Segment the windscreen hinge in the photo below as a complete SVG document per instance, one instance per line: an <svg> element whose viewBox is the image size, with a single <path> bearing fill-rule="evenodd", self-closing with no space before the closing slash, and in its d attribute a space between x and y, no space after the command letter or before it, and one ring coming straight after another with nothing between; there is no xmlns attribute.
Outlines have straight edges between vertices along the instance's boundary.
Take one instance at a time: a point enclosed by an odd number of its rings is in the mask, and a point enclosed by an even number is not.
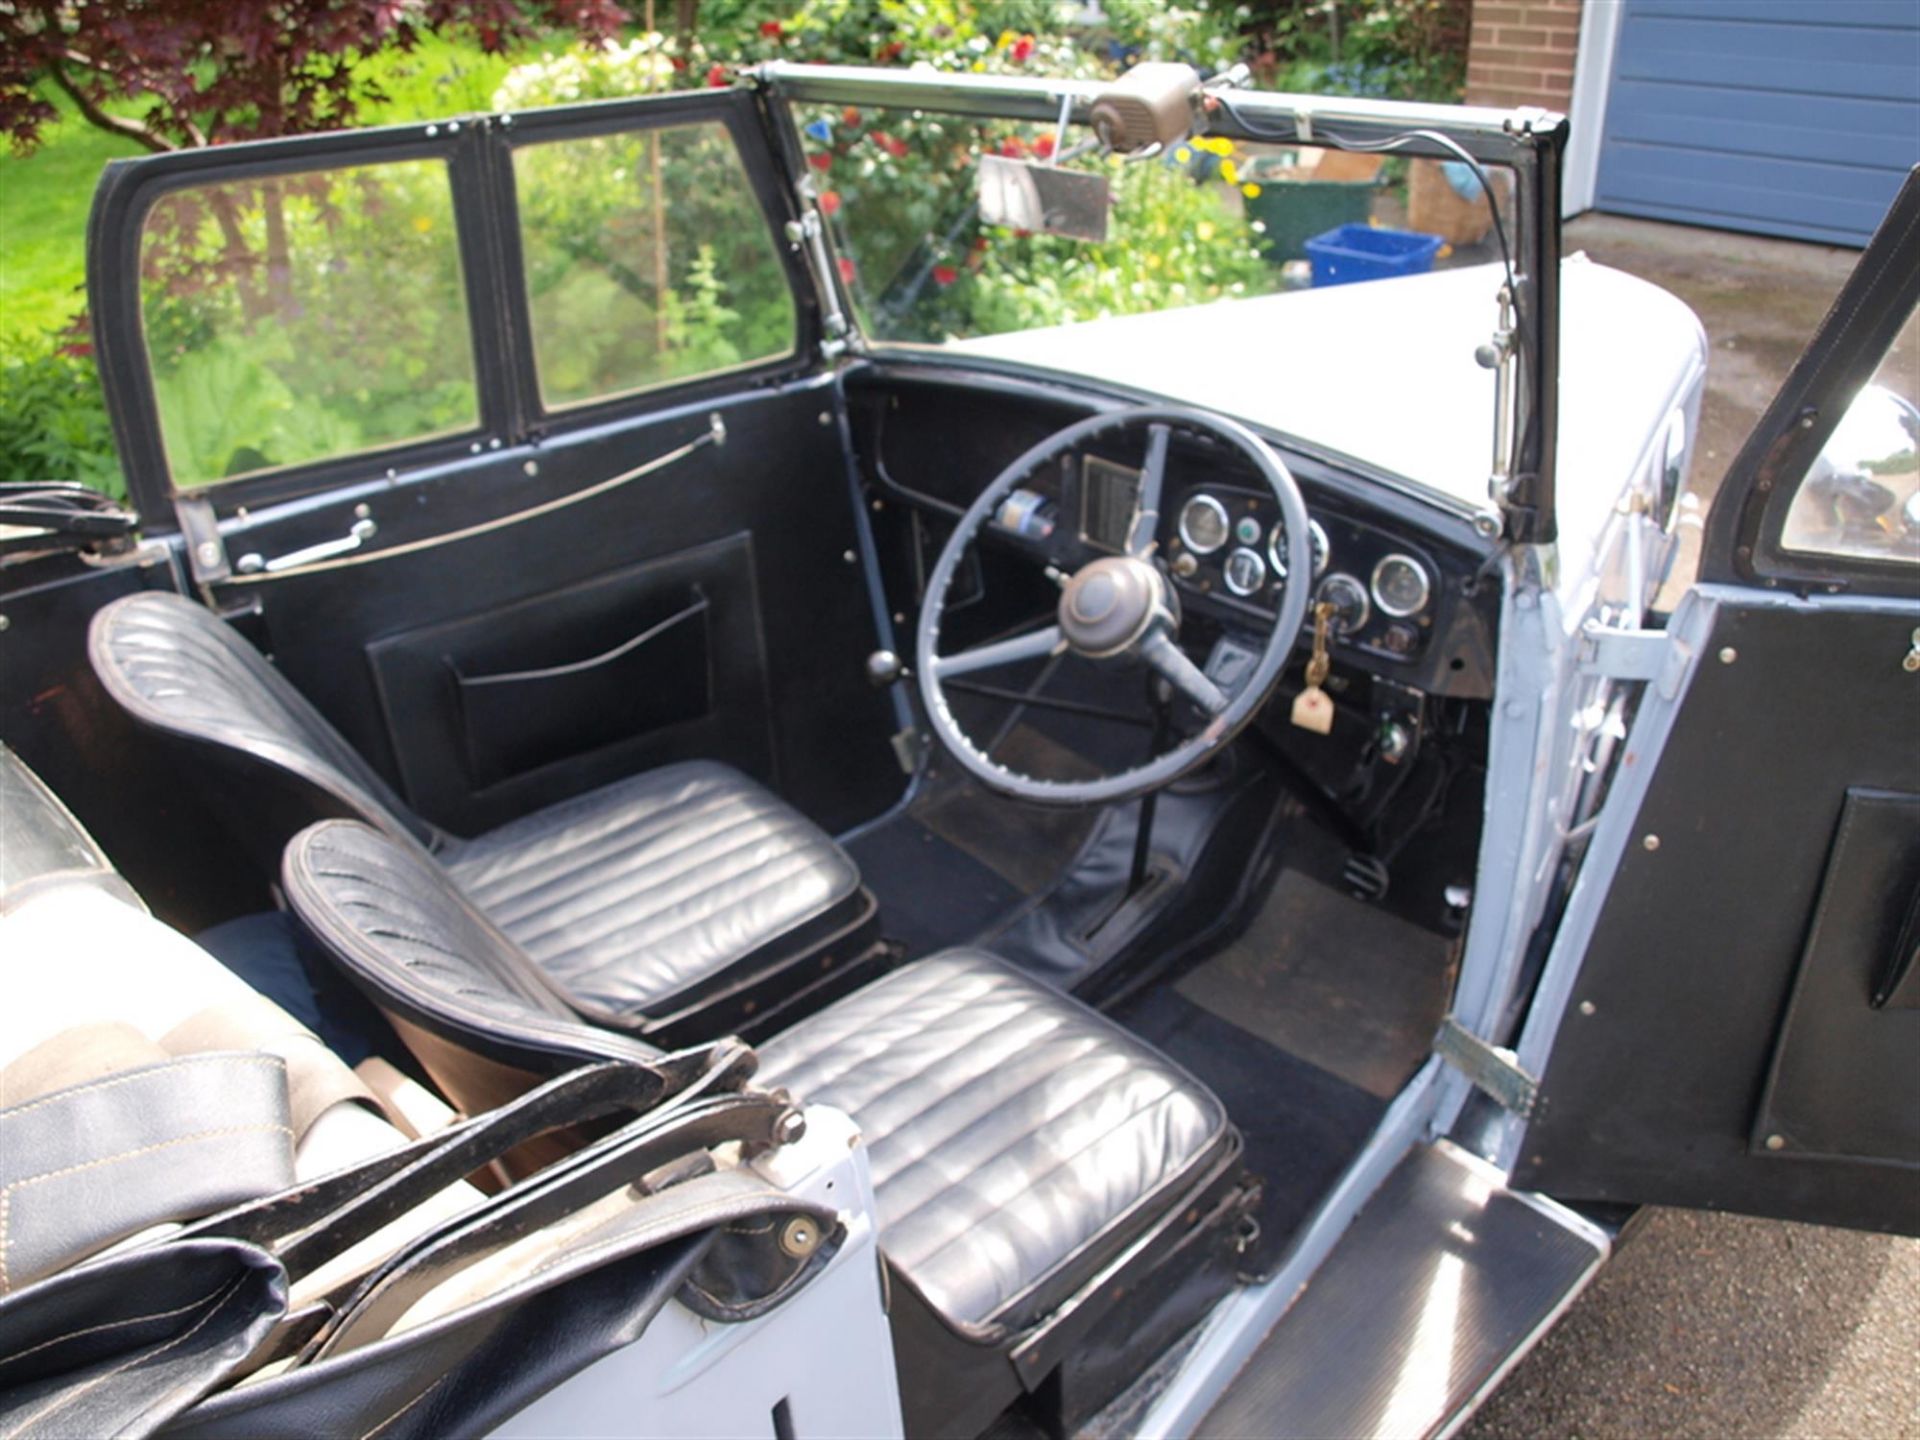
<svg viewBox="0 0 1920 1440"><path fill-rule="evenodd" d="M1475 1086L1507 1110L1524 1119L1532 1114L1538 1095L1538 1081L1520 1066L1513 1051L1489 1043L1466 1028L1451 1014L1442 1020L1433 1045L1434 1052L1460 1072Z"/></svg>
<svg viewBox="0 0 1920 1440"><path fill-rule="evenodd" d="M829 253L824 224L811 177L803 176L795 186L801 209L800 218L786 223L785 233L789 243L803 255L814 280L821 304L822 332L821 351L828 361L835 359L848 348L849 323L840 303L840 293L835 281L835 267Z"/></svg>

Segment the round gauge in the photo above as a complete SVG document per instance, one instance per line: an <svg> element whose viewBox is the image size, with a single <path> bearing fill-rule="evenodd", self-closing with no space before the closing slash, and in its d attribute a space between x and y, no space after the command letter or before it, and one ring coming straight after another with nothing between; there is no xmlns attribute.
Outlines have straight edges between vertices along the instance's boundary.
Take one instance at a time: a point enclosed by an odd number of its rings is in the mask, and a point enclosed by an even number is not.
<svg viewBox="0 0 1920 1440"><path fill-rule="evenodd" d="M1262 531L1261 523L1255 516L1245 515L1234 523L1234 536L1241 545L1254 546L1258 544Z"/></svg>
<svg viewBox="0 0 1920 1440"><path fill-rule="evenodd" d="M1416 560L1404 554L1392 553L1380 560L1372 572L1371 591L1373 601L1383 613L1395 617L1407 617L1417 614L1427 606L1431 596L1431 583L1424 567Z"/></svg>
<svg viewBox="0 0 1920 1440"><path fill-rule="evenodd" d="M1266 577L1266 568L1259 554L1250 548L1240 547L1229 553L1223 568L1223 576L1226 587L1234 594L1242 597L1253 595L1264 585Z"/></svg>
<svg viewBox="0 0 1920 1440"><path fill-rule="evenodd" d="M1336 635L1351 635L1365 625L1371 613L1367 590L1357 578L1343 572L1334 572L1323 579L1316 592L1316 603L1325 602L1335 607L1329 621L1329 629Z"/></svg>
<svg viewBox="0 0 1920 1440"><path fill-rule="evenodd" d="M1318 577L1323 574L1329 561L1330 543L1326 533L1318 521L1309 520L1309 537L1313 576ZM1276 577L1284 579L1287 573L1286 556L1287 540L1283 522L1276 522L1269 540L1268 556Z"/></svg>
<svg viewBox="0 0 1920 1440"><path fill-rule="evenodd" d="M1224 506L1212 496L1204 493L1193 496L1183 507L1178 522L1178 535L1189 550L1200 555L1210 554L1226 543L1229 535L1229 519Z"/></svg>

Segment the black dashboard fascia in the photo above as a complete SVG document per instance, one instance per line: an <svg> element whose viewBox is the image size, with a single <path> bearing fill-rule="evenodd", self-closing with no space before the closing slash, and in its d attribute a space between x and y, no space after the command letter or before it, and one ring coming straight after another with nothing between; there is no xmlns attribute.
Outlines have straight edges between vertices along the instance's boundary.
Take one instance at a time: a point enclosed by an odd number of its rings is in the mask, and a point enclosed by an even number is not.
<svg viewBox="0 0 1920 1440"><path fill-rule="evenodd" d="M1075 385L1068 380L930 358L925 363L860 361L848 368L845 382L861 472L874 496L952 520L958 517L987 483L1035 442L1085 416L1154 399ZM1415 556L1428 571L1433 591L1417 652L1404 656L1337 639L1331 649L1335 662L1435 696L1484 699L1492 694L1499 588L1491 570L1497 544L1475 531L1469 511L1446 509L1394 478L1257 426L1299 481L1310 512L1330 533L1332 559L1327 573L1340 568L1341 535L1377 537L1373 545ZM1225 444L1179 432L1171 449L1162 512L1170 527L1177 508L1195 489L1257 494L1253 469ZM1218 591L1206 593L1181 585L1182 604L1225 629L1258 636L1271 622L1271 611ZM1037 482L1056 499L1058 525L1079 533L1078 462L1073 462ZM1049 558L1048 546L988 526L982 528L982 541L1041 562ZM1140 456L1101 444L1089 452L1124 468L1138 467ZM1370 571L1355 573L1362 587L1370 583Z"/></svg>

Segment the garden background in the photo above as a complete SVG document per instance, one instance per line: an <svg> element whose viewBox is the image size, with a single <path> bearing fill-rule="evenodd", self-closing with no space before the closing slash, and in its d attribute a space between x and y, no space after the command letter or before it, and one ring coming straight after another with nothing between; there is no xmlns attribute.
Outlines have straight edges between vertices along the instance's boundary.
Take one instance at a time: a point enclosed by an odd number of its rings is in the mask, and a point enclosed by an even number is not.
<svg viewBox="0 0 1920 1440"><path fill-rule="evenodd" d="M84 231L95 182L108 160L168 144L328 127L342 119L372 125L725 83L735 68L772 58L1020 73L1114 75L1139 59L1180 59L1210 73L1245 60L1264 89L1457 101L1464 75L1469 0L1204 0L1179 6L1151 0L814 0L791 7L760 0L662 0L655 6L578 8L570 28L552 22L569 13L485 0L469 5L437 1L381 7L393 22L311 59L272 90L232 91L259 33L224 36L202 16L175 71L187 84L156 94L131 65L87 87L33 65L28 44L0 57L0 88L14 84L14 152L0 159L0 481L78 480L122 493L85 322ZM1140 192L1109 246L1153 246L1168 259L1154 281L1179 293L1115 294L1097 246L1070 257L1039 252L1077 242L1029 236L962 265L930 261L940 304L914 310L925 339L949 330L1007 328L1239 294L1262 268L1238 210L1216 214L1195 185L1151 167L1129 180ZM833 122L818 155L838 162L893 147L942 143L937 135L887 132L874 142L871 122ZM1061 291L1040 293L1025 278L1040 271L1065 277ZM716 307L709 281L690 276L693 299ZM886 170L861 164L869 184L886 184ZM169 136L160 143L102 127ZM140 0L93 10L142 11ZM31 123L19 123L22 101L36 108ZM901 248L924 242L903 232Z"/></svg>

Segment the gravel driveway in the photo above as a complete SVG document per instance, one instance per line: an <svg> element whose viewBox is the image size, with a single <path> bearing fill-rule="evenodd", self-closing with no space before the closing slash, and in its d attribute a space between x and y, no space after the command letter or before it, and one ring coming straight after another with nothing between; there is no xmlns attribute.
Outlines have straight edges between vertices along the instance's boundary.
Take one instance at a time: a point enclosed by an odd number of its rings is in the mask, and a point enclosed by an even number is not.
<svg viewBox="0 0 1920 1440"><path fill-rule="evenodd" d="M1880 1437L1920 1440L1920 1241L1689 1211L1653 1210L1645 1214L1595 1284L1462 1433L1470 1440L1518 1437ZM1854 264L1858 252L1612 217L1588 216L1567 227L1566 247L1654 281L1692 304L1707 329L1711 352L1691 489L1710 500L1733 457Z"/></svg>

